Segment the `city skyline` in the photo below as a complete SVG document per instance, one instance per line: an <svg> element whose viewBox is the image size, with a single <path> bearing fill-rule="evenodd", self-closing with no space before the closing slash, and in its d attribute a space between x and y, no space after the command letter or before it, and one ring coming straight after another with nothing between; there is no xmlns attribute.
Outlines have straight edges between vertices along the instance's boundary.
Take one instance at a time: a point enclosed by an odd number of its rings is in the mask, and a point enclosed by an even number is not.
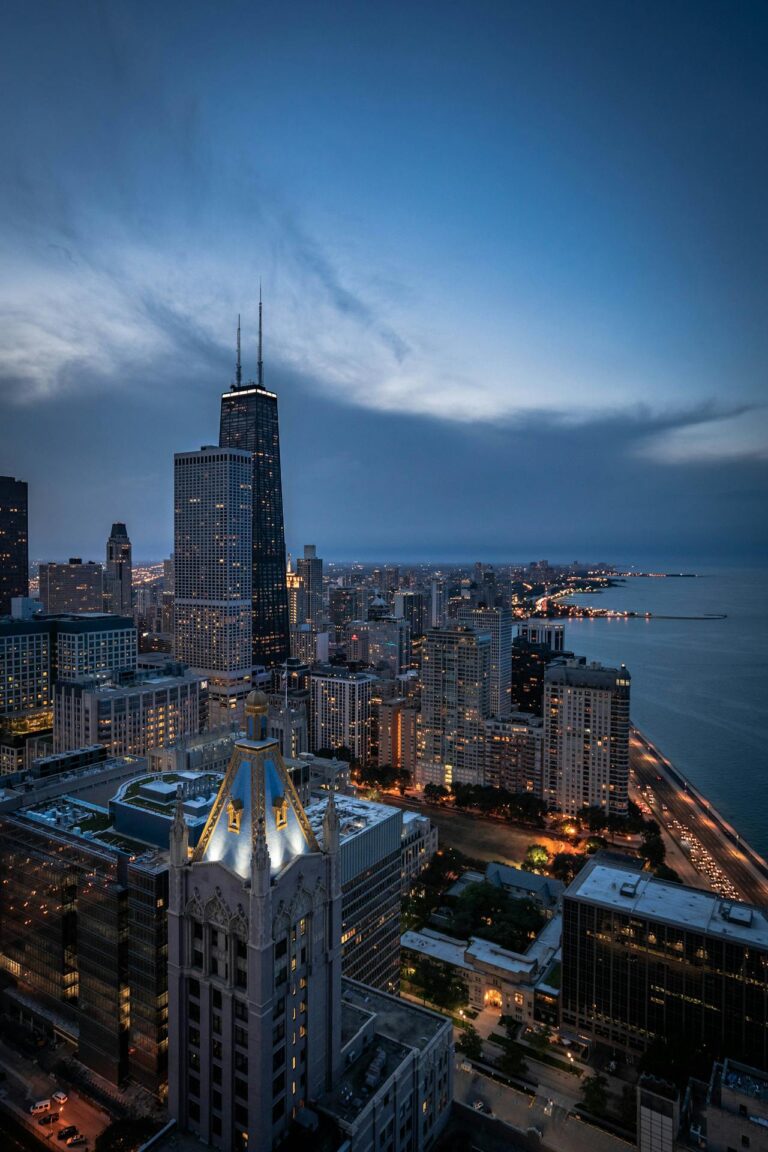
<svg viewBox="0 0 768 1152"><path fill-rule="evenodd" d="M430 4L389 26L364 6L295 7L300 19L234 5L221 16L194 6L182 22L173 4L152 17L107 11L73 21L53 5L13 12L2 52L10 108L0 126L7 164L0 185L0 245L9 273L0 301L0 448L7 473L30 481L31 556L101 555L104 534L115 520L127 523L139 559L166 555L171 537L172 453L215 440L217 397L234 378L236 314L242 312L245 375L254 375L259 277L264 278L266 384L280 396L286 531L291 552L315 538L327 557L451 559L457 537L467 558L613 556L625 561L758 562L768 554L760 513L768 493L764 396L764 222L766 99L761 60L767 20L761 7L588 5L576 14L564 3L542 10L490 4L438 13ZM395 473L400 491L419 490L406 524L391 491ZM89 482L90 514L85 525L78 495Z"/></svg>

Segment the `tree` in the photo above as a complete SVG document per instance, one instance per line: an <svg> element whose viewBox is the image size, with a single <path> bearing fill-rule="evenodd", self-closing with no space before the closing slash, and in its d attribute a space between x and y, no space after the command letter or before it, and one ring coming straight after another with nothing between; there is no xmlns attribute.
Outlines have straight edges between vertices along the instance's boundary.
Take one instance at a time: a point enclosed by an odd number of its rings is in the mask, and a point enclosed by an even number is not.
<svg viewBox="0 0 768 1152"><path fill-rule="evenodd" d="M538 844L532 844L527 848L524 859L524 867L531 869L543 868L548 865L550 857L547 849L544 845Z"/></svg>
<svg viewBox="0 0 768 1152"><path fill-rule="evenodd" d="M529 1047L540 1057L545 1055L549 1051L551 1040L551 1030L546 1026L544 1029L532 1033L528 1038Z"/></svg>
<svg viewBox="0 0 768 1152"><path fill-rule="evenodd" d="M606 812L600 806L585 806L580 809L577 814L580 821L587 826L590 832L598 834L606 829L608 822L608 818Z"/></svg>
<svg viewBox="0 0 768 1152"><path fill-rule="evenodd" d="M94 1147L96 1152L136 1152L159 1128L158 1123L145 1118L115 1120L97 1136Z"/></svg>
<svg viewBox="0 0 768 1152"><path fill-rule="evenodd" d="M550 867L550 875L566 884L570 884L576 875L586 863L586 856L578 853L569 853L565 852L554 855Z"/></svg>
<svg viewBox="0 0 768 1152"><path fill-rule="evenodd" d="M467 1056L471 1060L481 1060L483 1055L482 1040L476 1029L471 1024L465 1024L462 1032L456 1043L456 1049Z"/></svg>
<svg viewBox="0 0 768 1152"><path fill-rule="evenodd" d="M654 869L659 867L665 863L666 851L661 835L657 832L645 832L639 851L640 856L646 861L650 868Z"/></svg>
<svg viewBox="0 0 768 1152"><path fill-rule="evenodd" d="M443 964L429 959L422 961L417 977L420 981L425 999L438 1006L447 1009L457 1008L468 1003L468 989L466 983L456 974L455 970Z"/></svg>
<svg viewBox="0 0 768 1152"><path fill-rule="evenodd" d="M403 796L407 788L411 782L411 772L405 769L401 769L396 772L396 783L401 796Z"/></svg>
<svg viewBox="0 0 768 1152"><path fill-rule="evenodd" d="M497 1062L497 1067L506 1075L512 1077L524 1077L528 1070L528 1066L521 1050L517 1044L510 1043L505 1046L503 1053Z"/></svg>
<svg viewBox="0 0 768 1152"><path fill-rule="evenodd" d="M451 933L466 940L474 934L512 951L523 951L545 922L539 908L529 899L514 899L503 889L483 881L467 885L457 900L452 912Z"/></svg>
<svg viewBox="0 0 768 1152"><path fill-rule="evenodd" d="M442 785L437 785L433 783L427 783L424 788L424 798L427 803L441 803L448 799L450 794L447 788Z"/></svg>
<svg viewBox="0 0 768 1152"><path fill-rule="evenodd" d="M596 1116L601 1116L605 1114L608 1100L607 1087L608 1082L605 1077L598 1073L586 1079L581 1085L581 1097L583 1106L587 1111Z"/></svg>
<svg viewBox="0 0 768 1152"><path fill-rule="evenodd" d="M655 877L670 883L676 883L681 884L682 880L677 872L665 863L663 863L654 869L654 873Z"/></svg>

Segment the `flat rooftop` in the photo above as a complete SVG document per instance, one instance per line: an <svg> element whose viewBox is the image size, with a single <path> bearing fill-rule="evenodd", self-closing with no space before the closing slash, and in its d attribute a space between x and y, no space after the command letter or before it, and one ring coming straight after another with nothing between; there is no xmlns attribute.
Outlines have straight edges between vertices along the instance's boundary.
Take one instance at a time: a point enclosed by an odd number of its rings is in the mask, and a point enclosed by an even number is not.
<svg viewBox="0 0 768 1152"><path fill-rule="evenodd" d="M451 1022L448 1018L411 1002L348 979L342 979L342 1000L362 1011L374 1014L376 1018L375 1025L376 1038L386 1037L407 1047L423 1050Z"/></svg>
<svg viewBox="0 0 768 1152"><path fill-rule="evenodd" d="M636 870L629 860L627 868L616 863L602 862L598 856L578 874L566 892L566 899L574 899L646 919L700 932L707 935L768 950L768 919L763 909L733 900L727 900L713 893L663 881Z"/></svg>
<svg viewBox="0 0 768 1152"><path fill-rule="evenodd" d="M465 954L470 942L450 937L428 929L422 931L408 931L401 936L401 943L402 947L448 964L454 967L471 970L472 966L465 958Z"/></svg>
<svg viewBox="0 0 768 1152"><path fill-rule="evenodd" d="M764 1102L768 1102L768 1073L743 1065L731 1060L726 1060L723 1065L721 1082L723 1087L733 1092Z"/></svg>
<svg viewBox="0 0 768 1152"><path fill-rule="evenodd" d="M340 842L344 841L390 819L400 817L400 810L391 806L334 793L335 804L338 812L340 824ZM328 796L307 806L305 810L308 819L318 841L322 843L322 830L323 820L328 802Z"/></svg>

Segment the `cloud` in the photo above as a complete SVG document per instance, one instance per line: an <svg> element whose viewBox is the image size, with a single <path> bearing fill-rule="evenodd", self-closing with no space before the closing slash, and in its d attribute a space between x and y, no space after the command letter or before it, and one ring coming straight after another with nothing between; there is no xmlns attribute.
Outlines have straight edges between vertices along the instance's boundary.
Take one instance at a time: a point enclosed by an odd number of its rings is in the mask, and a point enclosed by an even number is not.
<svg viewBox="0 0 768 1152"><path fill-rule="evenodd" d="M637 449L638 455L659 463L674 466L701 462L724 465L730 462L768 462L768 407L755 405L742 405L730 410L716 410L713 405L707 409L681 416L673 426L661 429L641 441Z"/></svg>

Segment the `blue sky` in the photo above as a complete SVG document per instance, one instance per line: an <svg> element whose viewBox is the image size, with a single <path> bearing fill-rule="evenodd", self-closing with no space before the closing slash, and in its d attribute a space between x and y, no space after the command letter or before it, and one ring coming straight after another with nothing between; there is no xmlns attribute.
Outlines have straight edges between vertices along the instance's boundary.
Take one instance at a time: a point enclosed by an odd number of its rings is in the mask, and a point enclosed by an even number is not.
<svg viewBox="0 0 768 1152"><path fill-rule="evenodd" d="M0 61L0 470L29 479L34 557L100 556L112 520L125 520L140 558L170 551L172 453L216 440L218 393L232 380L235 315L243 312L245 369L254 372L258 279L265 291L267 381L280 395L287 538L294 549L310 538L330 557L680 559L735 562L765 559L768 479L767 359L768 12L763 4L429 3L29 3L13 0L6 7Z"/></svg>

